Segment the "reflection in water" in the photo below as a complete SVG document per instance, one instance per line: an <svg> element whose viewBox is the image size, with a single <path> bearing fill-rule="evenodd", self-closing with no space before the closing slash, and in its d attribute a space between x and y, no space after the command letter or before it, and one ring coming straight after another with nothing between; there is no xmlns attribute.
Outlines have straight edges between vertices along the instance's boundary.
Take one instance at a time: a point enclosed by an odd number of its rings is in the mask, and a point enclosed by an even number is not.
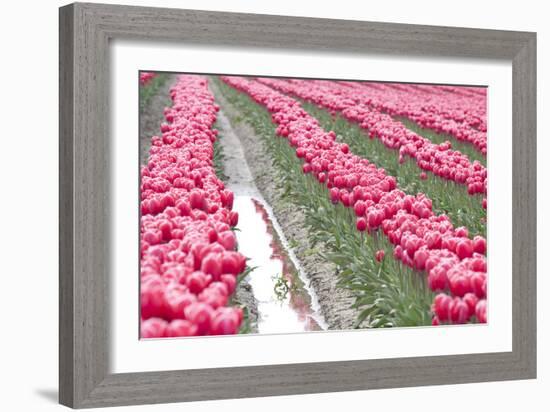
<svg viewBox="0 0 550 412"><path fill-rule="evenodd" d="M256 268L249 276L249 281L258 304L259 317L258 322L259 333L282 333L321 330L326 329L326 325L319 313L319 306L307 282L305 274L301 271L297 260L290 249L269 207L260 196L237 195L234 202L233 209L239 212L239 229L236 233L239 246L239 251L249 258L248 265Z"/></svg>

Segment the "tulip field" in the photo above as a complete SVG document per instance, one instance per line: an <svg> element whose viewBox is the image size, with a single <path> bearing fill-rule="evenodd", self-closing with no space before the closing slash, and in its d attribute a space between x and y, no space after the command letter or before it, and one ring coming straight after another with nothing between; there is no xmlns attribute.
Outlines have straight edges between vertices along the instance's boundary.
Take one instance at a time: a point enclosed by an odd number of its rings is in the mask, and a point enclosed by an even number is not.
<svg viewBox="0 0 550 412"><path fill-rule="evenodd" d="M140 337L151 338L335 330L362 328L480 324L487 323L487 161L487 122L485 87L276 78L194 75L140 72L140 115L152 113L164 119L152 133L139 139L149 149L140 161ZM163 93L171 105L165 106L153 97Z"/></svg>

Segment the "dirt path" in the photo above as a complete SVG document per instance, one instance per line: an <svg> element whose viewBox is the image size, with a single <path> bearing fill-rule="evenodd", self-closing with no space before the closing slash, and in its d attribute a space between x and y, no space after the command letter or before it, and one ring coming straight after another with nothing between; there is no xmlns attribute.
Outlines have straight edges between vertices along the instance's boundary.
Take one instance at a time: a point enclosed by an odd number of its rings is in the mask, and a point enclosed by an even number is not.
<svg viewBox="0 0 550 412"><path fill-rule="evenodd" d="M245 157L243 148L239 139L236 135L229 120L225 114L222 107L217 115L217 119L216 126L220 131L221 136L220 140L220 144L222 148L224 159L224 166L223 164L224 173L227 177L226 182L226 186L232 190L235 195L244 194L252 194L257 190L254 178L246 163L244 165Z"/></svg>
<svg viewBox="0 0 550 412"><path fill-rule="evenodd" d="M240 146L245 148L244 155L257 187L265 199L271 206L274 214L287 238L292 240L294 252L301 266L304 270L317 297L323 317L331 330L351 329L358 314L357 310L350 308L355 300L348 290L337 287L337 275L335 266L312 252L304 214L298 207L283 200L283 192L272 184L277 172L260 137L256 136L252 128L243 121L238 122L232 121L230 125L240 141ZM216 84L211 80L209 85L226 116L231 120L241 115L223 96Z"/></svg>
<svg viewBox="0 0 550 412"><path fill-rule="evenodd" d="M169 95L169 90L176 80L176 75L168 75L168 77L164 84L160 87L155 96L150 100L148 104L139 114L139 157L140 166L145 164L148 158L148 154L151 142L151 137L160 134L160 124L165 121L163 111L165 107L171 106L172 102Z"/></svg>
<svg viewBox="0 0 550 412"><path fill-rule="evenodd" d="M220 132L220 144L223 155L223 171L226 185L235 195L234 209L245 214L240 216L239 223L240 232L236 232L239 242L249 254L250 264L258 267L247 277L254 295L257 312L258 331L264 333L285 333L290 331L323 330L327 328L315 291L309 285L309 280L298 259L291 248L279 221L268 203L257 188L254 177L248 165L243 147L222 107L218 113L216 127ZM282 277L288 277L294 286L290 294L283 299L277 298L275 292L276 280L270 270L278 273L278 263L285 261ZM272 230L262 227L265 222L252 223L253 217L247 215L247 211L254 215L259 212L253 210L254 201L262 205ZM280 244L281 249L273 248L273 242Z"/></svg>

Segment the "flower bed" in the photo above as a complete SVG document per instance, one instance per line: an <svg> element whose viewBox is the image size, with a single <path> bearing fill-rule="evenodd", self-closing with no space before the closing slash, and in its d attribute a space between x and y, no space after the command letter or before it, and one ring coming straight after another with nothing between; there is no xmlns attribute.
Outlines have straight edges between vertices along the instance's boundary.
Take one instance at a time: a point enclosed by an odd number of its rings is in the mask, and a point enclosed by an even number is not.
<svg viewBox="0 0 550 412"><path fill-rule="evenodd" d="M434 144L429 140L409 130L402 124L390 116L368 106L360 101L351 90L347 92L343 86L339 87L332 82L320 81L284 80L261 78L260 82L285 93L293 95L325 108L333 113L340 113L344 118L357 123L369 133L369 137L380 139L386 147L399 151L400 160L404 161L406 156L413 158L420 169L432 173L440 178L453 181L458 184L466 186L469 194L474 195L481 194L485 195L487 190L487 169L478 161L471 162L468 157L458 151L452 150L450 143Z"/></svg>
<svg viewBox="0 0 550 412"><path fill-rule="evenodd" d="M393 256L407 266L426 274L430 289L444 293L433 301L434 324L446 323L485 322L486 276L485 239L480 237L470 239L466 228L455 228L446 215L437 215L432 212L431 200L422 193L412 196L405 193L396 187L396 180L368 161L351 153L347 145L336 142L334 132L326 132L300 105L296 100L284 95L261 83L237 77L221 77L224 82L247 95L270 112L279 136L285 138L295 151L295 155L302 160L302 173L314 176L317 182L327 188L331 200L353 210L356 216L357 230L377 236L383 234L393 246ZM371 258L381 261L385 259L383 252Z"/></svg>
<svg viewBox="0 0 550 412"><path fill-rule="evenodd" d="M232 210L233 195L216 176L213 163L214 143L218 132L213 129L218 108L204 78L197 76L180 76L170 92L173 105L164 111L166 122L161 125L162 136L153 136L147 165L141 169L141 223L140 227L141 279L140 301L141 309L141 338L231 334L238 333L244 316L241 308L231 306L231 297L235 290L238 276L246 270L246 258L236 250L236 238L231 228L238 223L238 214Z"/></svg>

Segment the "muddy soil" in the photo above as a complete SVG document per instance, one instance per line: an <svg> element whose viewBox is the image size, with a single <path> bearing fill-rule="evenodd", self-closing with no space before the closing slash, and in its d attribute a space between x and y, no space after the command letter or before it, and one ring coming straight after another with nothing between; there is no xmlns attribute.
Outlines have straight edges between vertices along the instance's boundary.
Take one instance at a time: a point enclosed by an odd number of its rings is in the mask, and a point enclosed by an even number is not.
<svg viewBox="0 0 550 412"><path fill-rule="evenodd" d="M240 141L243 148L247 164L255 180L255 184L265 199L269 203L287 238L292 241L294 253L310 279L310 284L316 293L322 314L330 330L340 330L351 329L358 315L358 310L350 308L354 301L352 294L347 290L337 286L337 271L334 265L312 252L312 246L309 242L309 236L304 214L298 207L284 200L282 191L273 184L277 171L261 138L256 136L252 127L244 122L231 121L241 114L224 97L220 90L211 79L209 85L224 113L231 122L231 126ZM322 246L316 246L317 252L321 251Z"/></svg>
<svg viewBox="0 0 550 412"><path fill-rule="evenodd" d="M258 312L256 300L253 293L251 286L245 278L239 284L235 291L235 294L233 298L233 301L236 305L245 307L247 311L248 317L249 328L247 332L250 333L258 333Z"/></svg>

